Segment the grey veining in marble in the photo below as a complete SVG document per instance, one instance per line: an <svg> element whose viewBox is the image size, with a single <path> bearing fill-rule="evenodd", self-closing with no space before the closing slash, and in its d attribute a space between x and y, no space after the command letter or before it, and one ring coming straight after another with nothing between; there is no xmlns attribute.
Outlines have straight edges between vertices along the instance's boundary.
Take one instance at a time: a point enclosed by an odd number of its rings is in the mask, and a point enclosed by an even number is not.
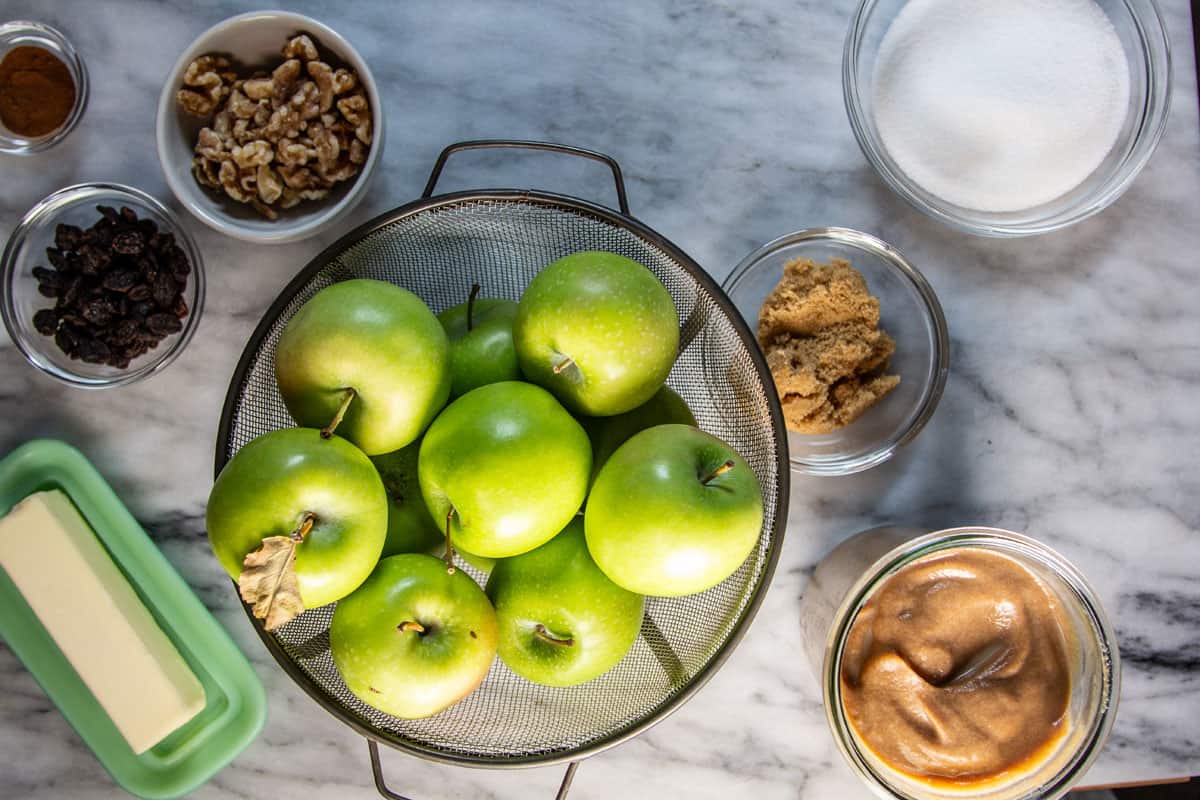
<svg viewBox="0 0 1200 800"><path fill-rule="evenodd" d="M314 240L276 247L248 247L189 220L209 268L208 305L194 342L169 370L139 385L94 394L63 388L28 367L6 338L0 338L0 453L34 436L58 436L79 446L100 468L171 560L249 655L269 692L269 719L261 739L194 796L211 799L373 797L365 743L294 686L259 644L205 541L203 518L218 416L229 376L252 328L281 287L314 254L356 223L418 196L437 152L450 141L483 137L556 139L609 152L624 166L633 214L683 247L719 280L752 247L791 230L833 224L868 230L897 245L922 269L940 295L953 336L952 372L941 407L922 435L891 463L855 478L793 480L789 530L776 580L750 633L717 677L677 714L647 734L581 765L573 798L819 798L867 796L835 751L798 638L798 600L816 560L850 533L884 522L936 527L985 523L1027 532L1058 548L1094 582L1118 630L1125 666L1120 712L1112 737L1085 784L1143 780L1200 773L1200 344L1200 121L1186 0L1163 0L1176 64L1172 117L1158 154L1125 196L1106 212L1065 232L1019 241L988 241L953 233L905 206L878 181L856 147L842 108L839 54L853 2L457 3L310 0L287 4L330 23L362 50L381 84L390 131L382 171L354 216ZM153 115L162 77L185 45L209 24L259 3L1 0L0 18L38 18L66 30L87 61L94 87L88 114L65 144L41 157L0 159L0 237L37 200L58 187L83 180L117 179L169 199L154 153ZM0 797L42 800L122 796L11 653L0 646ZM466 156L449 167L442 188L533 186L615 203L604 169L549 156ZM429 798L535 798L552 796L560 771L485 772L438 767L388 751L384 766L397 788L418 800Z"/></svg>

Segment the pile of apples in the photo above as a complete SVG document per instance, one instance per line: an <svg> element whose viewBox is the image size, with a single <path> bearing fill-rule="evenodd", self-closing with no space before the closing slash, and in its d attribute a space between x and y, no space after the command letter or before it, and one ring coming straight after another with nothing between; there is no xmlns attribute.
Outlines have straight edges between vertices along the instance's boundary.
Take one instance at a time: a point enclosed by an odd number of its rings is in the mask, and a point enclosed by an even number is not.
<svg viewBox="0 0 1200 800"><path fill-rule="evenodd" d="M644 265L612 253L585 250L552 262L532 280L519 302L477 298L478 285L465 303L435 316L415 294L389 283L362 279L339 282L315 294L290 320L276 345L277 386L298 427L266 433L243 446L220 472L207 504L207 524L211 547L267 629L279 628L305 609L337 602L329 632L333 661L349 689L366 704L400 718L429 717L466 697L482 682L497 654L512 671L543 686L571 686L596 678L616 665L631 648L641 627L645 595L679 596L708 590L734 573L756 546L763 517L762 488L738 452L700 429L683 400L663 384L678 354L680 321L670 294ZM454 562L455 553L489 576L484 589Z"/></svg>

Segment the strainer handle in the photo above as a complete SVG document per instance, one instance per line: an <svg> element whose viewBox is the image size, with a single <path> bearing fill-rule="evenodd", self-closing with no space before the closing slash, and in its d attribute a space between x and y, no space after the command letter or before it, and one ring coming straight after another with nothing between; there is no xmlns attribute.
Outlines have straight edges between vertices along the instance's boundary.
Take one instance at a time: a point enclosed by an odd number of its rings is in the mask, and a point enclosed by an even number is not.
<svg viewBox="0 0 1200 800"><path fill-rule="evenodd" d="M391 800L410 800L407 797L391 790L387 785L383 775L377 742L372 739L367 739L373 775L376 788L380 795ZM568 793L578 766L579 762L573 760L569 764L556 796L556 800L565 800Z"/></svg>
<svg viewBox="0 0 1200 800"><path fill-rule="evenodd" d="M479 149L512 148L547 151L582 157L600 162L608 166L613 175L616 189L619 210L626 215L630 215L626 192L621 169L618 163L609 155L600 152L562 144L541 141L488 139L458 142L447 146L440 154L433 168L423 193L422 198L428 198L432 196L439 178L449 157L459 151Z"/></svg>

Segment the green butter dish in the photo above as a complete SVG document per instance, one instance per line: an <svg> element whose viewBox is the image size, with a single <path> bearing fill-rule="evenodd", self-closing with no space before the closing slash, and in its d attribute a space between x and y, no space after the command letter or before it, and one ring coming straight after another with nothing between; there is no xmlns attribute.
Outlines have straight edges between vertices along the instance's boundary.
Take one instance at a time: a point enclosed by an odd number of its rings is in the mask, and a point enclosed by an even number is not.
<svg viewBox="0 0 1200 800"><path fill-rule="evenodd" d="M204 687L205 706L197 715L140 755L135 753L51 637L5 571L0 568L0 635L118 784L132 794L151 800L180 797L201 785L241 752L259 734L265 719L265 692L247 659L154 544L100 474L79 451L57 440L34 440L18 448L0 461L0 516L26 497L41 490L60 489L72 501L127 581ZM96 653L96 658L120 658L120 654Z"/></svg>

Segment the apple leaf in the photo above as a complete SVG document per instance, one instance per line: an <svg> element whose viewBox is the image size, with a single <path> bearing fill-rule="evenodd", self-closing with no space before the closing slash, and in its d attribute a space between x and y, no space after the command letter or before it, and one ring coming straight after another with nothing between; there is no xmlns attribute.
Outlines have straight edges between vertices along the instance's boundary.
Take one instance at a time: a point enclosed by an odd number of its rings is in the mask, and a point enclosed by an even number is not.
<svg viewBox="0 0 1200 800"><path fill-rule="evenodd" d="M255 617L264 621L265 630L271 631L287 623L304 610L295 570L296 545L300 542L297 538L286 536L271 536L263 539L259 548L246 555L238 582L240 595L245 602L252 605L252 610Z"/></svg>

